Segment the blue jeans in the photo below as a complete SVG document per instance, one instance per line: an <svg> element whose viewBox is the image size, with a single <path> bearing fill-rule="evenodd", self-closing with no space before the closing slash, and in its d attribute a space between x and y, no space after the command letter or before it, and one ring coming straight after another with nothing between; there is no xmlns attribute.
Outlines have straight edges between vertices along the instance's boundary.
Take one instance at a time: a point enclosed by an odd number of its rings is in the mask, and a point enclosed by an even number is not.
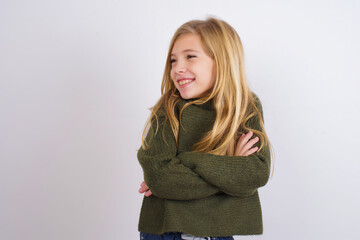
<svg viewBox="0 0 360 240"><path fill-rule="evenodd" d="M178 232L170 232L159 235L151 234L143 232L140 232L140 240L181 240L183 239L181 236L182 233ZM197 240L204 239L209 240L233 240L235 239L231 236L227 236L229 237L196 237L192 239Z"/></svg>

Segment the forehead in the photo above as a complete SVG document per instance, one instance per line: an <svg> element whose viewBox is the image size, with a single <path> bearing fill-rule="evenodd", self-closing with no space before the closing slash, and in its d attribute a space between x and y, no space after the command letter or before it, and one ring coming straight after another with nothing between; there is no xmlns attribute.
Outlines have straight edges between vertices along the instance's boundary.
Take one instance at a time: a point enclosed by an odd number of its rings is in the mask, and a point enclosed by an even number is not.
<svg viewBox="0 0 360 240"><path fill-rule="evenodd" d="M188 33L186 34L180 35L175 42L171 52L171 55L177 55L182 53L183 52L194 50L194 51L203 52L203 46L202 48L201 38L199 34Z"/></svg>

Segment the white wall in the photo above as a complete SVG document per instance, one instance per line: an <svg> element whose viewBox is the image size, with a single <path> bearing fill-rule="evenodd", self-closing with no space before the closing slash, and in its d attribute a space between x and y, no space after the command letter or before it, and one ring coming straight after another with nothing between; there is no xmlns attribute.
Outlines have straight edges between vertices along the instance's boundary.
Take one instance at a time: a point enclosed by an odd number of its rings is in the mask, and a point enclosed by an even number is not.
<svg viewBox="0 0 360 240"><path fill-rule="evenodd" d="M137 226L142 197L137 191L142 180L142 170L136 158L136 149L140 147L141 134L151 106L160 97L160 86L168 45L176 28L190 19L203 19L210 14L220 17L236 28L244 44L248 79L253 91L257 93L263 103L266 127L276 153L274 176L265 187L259 189L264 219L264 235L254 237L236 237L236 239L290 239L294 240L315 239L359 239L358 225L360 212L358 204L360 200L358 175L360 154L359 142L360 38L360 2L355 0L251 1L175 1L161 0L157 1L73 0L54 1L36 0L29 1L1 0L0 6L0 240L40 240L44 239L93 240L138 239Z"/></svg>

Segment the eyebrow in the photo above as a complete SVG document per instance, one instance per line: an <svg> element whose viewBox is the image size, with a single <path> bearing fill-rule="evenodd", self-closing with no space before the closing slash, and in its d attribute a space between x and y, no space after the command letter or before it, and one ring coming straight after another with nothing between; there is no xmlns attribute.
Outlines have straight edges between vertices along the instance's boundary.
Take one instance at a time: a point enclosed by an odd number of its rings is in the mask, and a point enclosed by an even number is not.
<svg viewBox="0 0 360 240"><path fill-rule="evenodd" d="M192 49L186 49L181 52L195 52L199 53L199 51ZM171 56L174 56L176 54L171 53Z"/></svg>

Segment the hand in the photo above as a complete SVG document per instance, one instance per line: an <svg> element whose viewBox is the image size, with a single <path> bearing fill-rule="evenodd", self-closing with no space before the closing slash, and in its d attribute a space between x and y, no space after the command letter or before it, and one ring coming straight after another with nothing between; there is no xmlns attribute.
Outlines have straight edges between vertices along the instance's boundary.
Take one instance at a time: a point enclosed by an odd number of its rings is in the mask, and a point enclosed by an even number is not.
<svg viewBox="0 0 360 240"><path fill-rule="evenodd" d="M139 189L139 193L143 193L145 192L144 196L145 195L147 197L153 194L152 193L151 191L146 184L145 181L143 181L140 186L142 187Z"/></svg>
<svg viewBox="0 0 360 240"><path fill-rule="evenodd" d="M250 140L250 139L253 135L253 133L254 132L250 131L246 134L243 133L240 137L237 143L235 154L237 156L246 156L250 155L258 150L258 147L253 147L253 146L259 139L260 138L256 137Z"/></svg>

